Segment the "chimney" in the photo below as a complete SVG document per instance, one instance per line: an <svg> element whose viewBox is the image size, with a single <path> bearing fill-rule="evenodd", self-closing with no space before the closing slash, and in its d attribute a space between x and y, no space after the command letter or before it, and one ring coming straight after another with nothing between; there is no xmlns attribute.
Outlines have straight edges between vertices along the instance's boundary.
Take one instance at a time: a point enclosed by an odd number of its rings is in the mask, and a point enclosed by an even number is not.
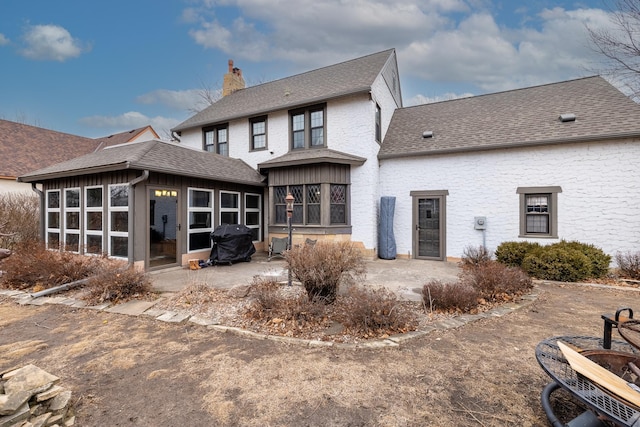
<svg viewBox="0 0 640 427"><path fill-rule="evenodd" d="M228 73L224 75L222 97L229 95L237 90L244 89L245 87L245 82L243 78L241 69L234 67L234 62L230 59L228 62Z"/></svg>

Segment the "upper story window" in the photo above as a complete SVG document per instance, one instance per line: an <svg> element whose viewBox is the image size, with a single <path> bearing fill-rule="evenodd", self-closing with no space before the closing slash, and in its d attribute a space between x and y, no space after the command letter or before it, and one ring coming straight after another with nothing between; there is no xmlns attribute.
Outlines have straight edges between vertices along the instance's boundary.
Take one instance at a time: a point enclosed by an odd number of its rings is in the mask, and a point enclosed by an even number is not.
<svg viewBox="0 0 640 427"><path fill-rule="evenodd" d="M322 147L326 145L325 131L326 127L325 114L325 105L312 107L302 110L295 110L290 113L291 145L291 149L301 149L315 147Z"/></svg>
<svg viewBox="0 0 640 427"><path fill-rule="evenodd" d="M223 124L212 127L203 128L203 148L205 151L214 152L225 156L229 156L228 139L228 124Z"/></svg>
<svg viewBox="0 0 640 427"><path fill-rule="evenodd" d="M267 148L267 136L266 132L267 128L267 119L266 115L261 117L257 117L250 120L251 134L251 150L259 150Z"/></svg>
<svg viewBox="0 0 640 427"><path fill-rule="evenodd" d="M375 135L376 141L380 143L382 139L381 136L381 111L380 107L377 103L375 109Z"/></svg>

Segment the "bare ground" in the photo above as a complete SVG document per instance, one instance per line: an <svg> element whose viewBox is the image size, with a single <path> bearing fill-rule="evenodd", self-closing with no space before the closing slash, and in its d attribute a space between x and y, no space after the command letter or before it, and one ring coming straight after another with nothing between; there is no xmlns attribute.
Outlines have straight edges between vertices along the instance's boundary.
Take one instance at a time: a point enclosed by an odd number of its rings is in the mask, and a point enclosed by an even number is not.
<svg viewBox="0 0 640 427"><path fill-rule="evenodd" d="M32 363L60 377L64 386L73 391L78 426L390 426L548 426L540 404L540 393L549 380L535 360L534 348L541 339L559 335L601 336L601 315L623 306L637 306L640 294L636 289L601 288L570 284L542 284L537 302L505 316L481 320L457 329L438 332L401 344L400 348L371 350L305 347L217 332L194 324L169 324L142 317L132 317L58 305L18 306L9 298L0 297L0 370ZM559 395L558 414L575 415L575 409Z"/></svg>

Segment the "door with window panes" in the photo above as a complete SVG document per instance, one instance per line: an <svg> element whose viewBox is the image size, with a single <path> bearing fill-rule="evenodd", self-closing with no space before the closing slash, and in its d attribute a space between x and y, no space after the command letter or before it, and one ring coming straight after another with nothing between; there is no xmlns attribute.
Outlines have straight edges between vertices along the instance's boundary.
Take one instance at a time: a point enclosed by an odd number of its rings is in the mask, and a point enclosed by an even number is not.
<svg viewBox="0 0 640 427"><path fill-rule="evenodd" d="M445 194L438 194L438 191L433 194L426 192L423 194L413 194L413 243L414 257L420 259L444 260L446 258L445 241Z"/></svg>

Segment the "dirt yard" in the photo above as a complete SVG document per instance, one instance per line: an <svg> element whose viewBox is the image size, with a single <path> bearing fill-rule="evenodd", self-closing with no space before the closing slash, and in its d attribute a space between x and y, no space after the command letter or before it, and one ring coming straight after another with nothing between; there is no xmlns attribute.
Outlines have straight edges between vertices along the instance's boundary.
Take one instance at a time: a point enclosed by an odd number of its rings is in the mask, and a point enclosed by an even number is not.
<svg viewBox="0 0 640 427"><path fill-rule="evenodd" d="M578 285L540 284L538 301L504 317L481 320L455 330L434 333L402 344L399 349L353 350L330 348L311 348L217 332L192 324L169 324L143 317L131 317L57 305L18 306L10 298L0 297L0 370L32 363L61 378L62 384L73 392L78 426L492 426L548 426L540 401L540 393L549 380L535 360L534 347L542 339L558 335L600 336L603 330L600 315L626 305L640 310L638 289L605 289Z"/></svg>

